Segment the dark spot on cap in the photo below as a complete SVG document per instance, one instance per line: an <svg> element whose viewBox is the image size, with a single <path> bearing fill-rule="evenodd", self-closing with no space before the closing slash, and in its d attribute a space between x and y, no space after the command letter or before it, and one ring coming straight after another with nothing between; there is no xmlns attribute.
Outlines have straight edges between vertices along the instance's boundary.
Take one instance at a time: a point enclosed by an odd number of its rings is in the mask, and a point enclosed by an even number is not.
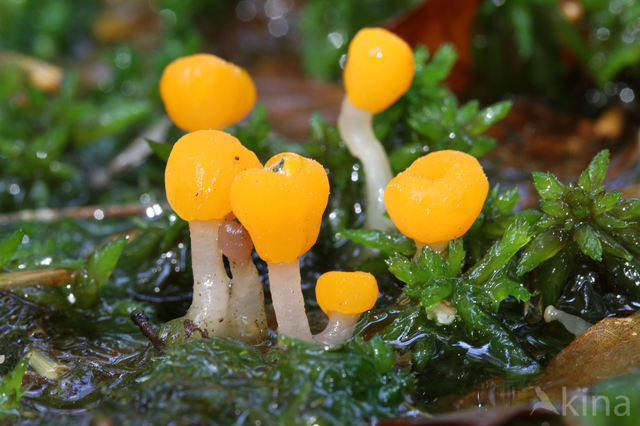
<svg viewBox="0 0 640 426"><path fill-rule="evenodd" d="M235 156L235 160L239 160L239 156Z"/></svg>
<svg viewBox="0 0 640 426"><path fill-rule="evenodd" d="M196 198L199 194L199 192L196 192L195 194Z"/></svg>

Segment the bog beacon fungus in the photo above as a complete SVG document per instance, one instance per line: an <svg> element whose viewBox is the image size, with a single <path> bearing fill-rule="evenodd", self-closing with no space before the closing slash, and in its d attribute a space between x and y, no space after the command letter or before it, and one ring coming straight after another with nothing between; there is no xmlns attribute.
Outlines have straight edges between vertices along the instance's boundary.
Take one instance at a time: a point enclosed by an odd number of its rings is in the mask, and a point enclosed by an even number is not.
<svg viewBox="0 0 640 426"><path fill-rule="evenodd" d="M252 151L247 149L234 137L224 132L216 130L200 130L185 135L174 145L168 160L165 171L165 188L168 201L177 215L189 223L191 242L191 249L194 283L192 304L185 317L210 335L227 336L232 333L228 311L229 289L229 280L225 271L219 239L219 229L224 219L231 211L230 188L234 178L238 173L247 169L262 167L261 163Z"/></svg>
<svg viewBox="0 0 640 426"><path fill-rule="evenodd" d="M489 184L482 167L475 157L459 151L445 150L431 153L417 159L405 170L392 179L384 191L385 204L391 220L404 235L414 240L417 248L416 257L420 255L425 244L438 253L443 251L451 240L462 236L467 232L481 212L489 190ZM455 319L456 309L445 301L433 306L428 316L443 324L449 324Z"/></svg>
<svg viewBox="0 0 640 426"><path fill-rule="evenodd" d="M374 134L372 124L373 115L385 110L404 94L409 88L413 79L415 68L413 53L409 45L396 35L382 28L364 28L357 33L350 44L343 77L346 94L338 119L338 126L341 136L351 153L361 161L364 170L367 201L365 223L365 228L388 230L392 228L391 224L384 216L384 189L393 176L387 155L383 147Z"/></svg>
<svg viewBox="0 0 640 426"><path fill-rule="evenodd" d="M322 332L314 336L314 340L318 343L326 345L335 345L343 343L352 337L357 322L362 314L374 306L379 294L377 282L373 275L365 272L347 272L331 271L320 276L316 285L316 298L320 307L329 318L329 322Z"/></svg>
<svg viewBox="0 0 640 426"><path fill-rule="evenodd" d="M317 162L294 153L281 153L271 158L262 169L253 169L242 172L237 175L231 187L231 202L234 214L249 232L259 256L268 263L269 278L272 300L280 334L308 341L312 341L301 288L299 258L315 244L319 233L323 213L327 205L329 193L329 184L327 175L323 166Z"/></svg>
<svg viewBox="0 0 640 426"><path fill-rule="evenodd" d="M259 274L252 259L253 245L251 238L246 229L243 225L231 219L226 219L219 230L219 237L222 253L227 257L232 277L232 284L228 310L230 315L235 337L248 343L254 343L260 340L267 334L267 324L264 303L264 296Z"/></svg>
<svg viewBox="0 0 640 426"><path fill-rule="evenodd" d="M183 130L189 131L213 129L222 129L239 121L250 112L256 101L256 88L249 74L243 69L214 55L208 54L197 54L176 59L165 68L160 81L160 93L167 112L174 123Z"/></svg>

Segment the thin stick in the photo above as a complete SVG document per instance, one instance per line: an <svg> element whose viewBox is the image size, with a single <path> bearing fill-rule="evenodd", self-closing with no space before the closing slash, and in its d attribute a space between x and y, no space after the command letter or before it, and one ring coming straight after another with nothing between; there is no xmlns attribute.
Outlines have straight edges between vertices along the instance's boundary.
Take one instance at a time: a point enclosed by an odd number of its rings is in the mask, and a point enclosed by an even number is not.
<svg viewBox="0 0 640 426"><path fill-rule="evenodd" d="M19 222L50 222L59 220L64 218L83 219L95 219L99 220L107 218L135 216L148 213L151 208L155 216L156 215L169 208L168 204L149 203L143 204L134 204L112 205L102 206L98 205L90 206L73 207L58 209L51 209L47 208L30 210L26 210L0 215L0 225L4 225Z"/></svg>
<svg viewBox="0 0 640 426"><path fill-rule="evenodd" d="M165 347L164 343L160 338L157 333L155 329L144 312L136 308L130 315L132 321L150 341L156 349L162 349Z"/></svg>

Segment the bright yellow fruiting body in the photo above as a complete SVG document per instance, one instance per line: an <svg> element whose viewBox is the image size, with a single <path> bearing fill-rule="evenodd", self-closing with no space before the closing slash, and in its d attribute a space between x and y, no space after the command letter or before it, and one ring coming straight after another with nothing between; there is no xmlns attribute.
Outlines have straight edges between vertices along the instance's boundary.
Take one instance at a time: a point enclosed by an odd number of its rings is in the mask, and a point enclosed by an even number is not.
<svg viewBox="0 0 640 426"><path fill-rule="evenodd" d="M408 168L393 178L386 188L384 196L386 209L393 222L404 235L424 244L442 243L464 235L474 222L481 211L489 189L488 181L481 166L475 157L462 152L451 150L444 150L431 153L418 159Z"/></svg>
<svg viewBox="0 0 640 426"><path fill-rule="evenodd" d="M415 65L412 50L406 42L394 34L382 28L364 28L358 32L351 42L348 50L348 54L343 76L344 84L348 99L356 107L374 114L385 110L408 90L412 82L415 70Z"/></svg>
<svg viewBox="0 0 640 426"><path fill-rule="evenodd" d="M237 175L231 189L231 202L234 213L251 235L255 248L260 257L269 263L286 263L293 262L312 247L318 237L323 213L327 205L329 193L329 184L327 175L323 166L317 162L294 153L281 153L271 158L262 169L247 170Z"/></svg>
<svg viewBox="0 0 640 426"><path fill-rule="evenodd" d="M256 101L256 88L249 74L243 69L214 55L208 54L197 54L176 59L165 68L160 81L160 93L169 116L178 127L188 131L215 129L222 129L237 122L250 112Z"/></svg>
<svg viewBox="0 0 640 426"><path fill-rule="evenodd" d="M201 130L187 134L178 140L171 151L165 170L165 189L169 203L178 216L187 221L222 219L231 212L230 187L236 175L243 170L254 168L261 168L261 163L253 152L244 147L239 140L227 133L216 130Z"/></svg>
<svg viewBox="0 0 640 426"><path fill-rule="evenodd" d="M321 309L327 314L331 312L338 312L344 314L360 314L370 309L374 306L379 294L376 278L372 274L364 272L346 272L332 271L324 274L317 279L316 290L316 299Z"/></svg>

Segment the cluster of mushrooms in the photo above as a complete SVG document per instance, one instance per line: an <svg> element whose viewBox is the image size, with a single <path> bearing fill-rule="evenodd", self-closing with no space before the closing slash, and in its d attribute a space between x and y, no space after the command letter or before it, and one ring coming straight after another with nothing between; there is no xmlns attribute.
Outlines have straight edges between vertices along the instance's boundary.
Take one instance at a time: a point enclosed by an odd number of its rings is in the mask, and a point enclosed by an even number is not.
<svg viewBox="0 0 640 426"><path fill-rule="evenodd" d="M314 337L311 333L301 288L299 260L316 242L330 190L325 168L314 160L289 152L277 154L262 165L254 153L233 136L220 130L239 121L250 112L256 100L256 88L246 70L213 55L199 54L178 59L167 66L161 78L160 91L167 113L176 125L188 133L175 143L166 166L165 177L166 196L175 213L189 223L193 272L193 301L185 316L166 324L164 337L178 341L184 340L187 320L203 335L231 337L254 343L265 337L267 331L263 287L252 257L253 249L267 263L270 291L279 334L325 345L339 344L351 338L360 315L374 306L379 293L375 277L369 273L332 271L321 276L316 283L317 303L330 319L326 328ZM488 180L475 157L456 151L440 151L423 156L394 178L384 149L373 133L372 116L390 106L409 89L414 75L414 61L411 48L401 39L384 29L368 28L360 31L350 44L344 75L346 95L338 121L339 131L350 152L361 161L364 170L367 198L365 227L376 229L398 229L408 237L414 239L419 250L427 244L436 251L444 250L448 241L463 235L471 226L481 210L488 192ZM455 318L455 310L443 302L432 309L434 319L446 324ZM228 259L231 276L226 273L223 257Z"/></svg>

